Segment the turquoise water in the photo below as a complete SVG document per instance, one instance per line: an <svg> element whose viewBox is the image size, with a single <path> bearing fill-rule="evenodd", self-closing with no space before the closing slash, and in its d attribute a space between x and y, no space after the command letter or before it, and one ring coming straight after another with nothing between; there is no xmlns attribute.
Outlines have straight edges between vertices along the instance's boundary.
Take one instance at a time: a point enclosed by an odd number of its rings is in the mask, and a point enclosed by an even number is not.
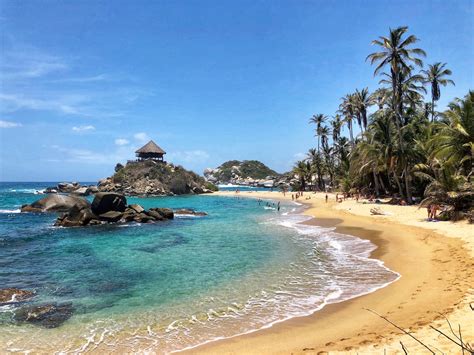
<svg viewBox="0 0 474 355"><path fill-rule="evenodd" d="M13 306L5 306L0 309L0 352L16 350L57 351L108 351L112 350L169 352L191 347L213 340L253 331L292 317L310 314L328 303L344 300L382 287L399 277L376 260L368 258L374 246L368 242L327 229L300 225L306 218L299 214L301 207L294 204L282 205L281 211L252 199L229 197L199 196L148 198L128 198L128 203L138 203L144 207L190 208L209 213L207 217L185 217L166 222L146 225L102 226L69 229L52 227L56 215L17 213L21 205L42 197L34 192L52 184L24 183L0 183L0 287L15 287L37 291L34 303L66 302L74 305L74 315L60 327L53 329L15 323L12 319Z"/></svg>

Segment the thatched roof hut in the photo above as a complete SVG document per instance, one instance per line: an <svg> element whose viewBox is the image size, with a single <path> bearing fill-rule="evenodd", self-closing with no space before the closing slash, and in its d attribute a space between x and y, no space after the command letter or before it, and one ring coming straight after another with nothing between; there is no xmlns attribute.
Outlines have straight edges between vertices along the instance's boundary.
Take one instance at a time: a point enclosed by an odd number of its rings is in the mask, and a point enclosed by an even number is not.
<svg viewBox="0 0 474 355"><path fill-rule="evenodd" d="M148 159L159 160L163 161L163 155L167 153L166 152L154 142L151 139L149 142L135 152L139 160L144 160Z"/></svg>

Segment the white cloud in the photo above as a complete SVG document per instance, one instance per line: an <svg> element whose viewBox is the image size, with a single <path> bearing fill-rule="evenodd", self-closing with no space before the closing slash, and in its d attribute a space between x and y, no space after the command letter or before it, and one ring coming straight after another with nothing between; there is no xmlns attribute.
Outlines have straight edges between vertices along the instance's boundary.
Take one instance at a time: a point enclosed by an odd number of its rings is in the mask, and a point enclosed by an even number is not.
<svg viewBox="0 0 474 355"><path fill-rule="evenodd" d="M3 109L7 111L16 111L21 109L40 110L55 111L66 114L82 114L75 105L80 103L86 99L78 96L63 97L59 97L51 99L39 99L26 97L22 95L8 94L0 94L0 102L2 102Z"/></svg>
<svg viewBox="0 0 474 355"><path fill-rule="evenodd" d="M76 126L72 127L72 130L76 132L82 132L95 130L95 127L91 125L86 125L84 126Z"/></svg>
<svg viewBox="0 0 474 355"><path fill-rule="evenodd" d="M68 66L61 57L47 54L32 46L19 45L16 43L13 48L10 48L3 53L4 59L1 63L0 69L5 79L37 78L42 77L54 72L63 71L68 69Z"/></svg>
<svg viewBox="0 0 474 355"><path fill-rule="evenodd" d="M23 125L20 123L10 121L0 120L0 128L11 128L20 127Z"/></svg>
<svg viewBox="0 0 474 355"><path fill-rule="evenodd" d="M104 74L100 74L98 75L86 77L81 77L67 78L55 80L55 82L62 82L81 83L94 82L103 81L108 79L108 76Z"/></svg>
<svg viewBox="0 0 474 355"><path fill-rule="evenodd" d="M115 144L119 146L123 146L129 144L129 141L126 139L122 138L118 138L116 139L115 140Z"/></svg>
<svg viewBox="0 0 474 355"><path fill-rule="evenodd" d="M150 139L150 138L147 134L143 132L139 132L139 133L134 134L134 138L140 143L145 143L149 141Z"/></svg>

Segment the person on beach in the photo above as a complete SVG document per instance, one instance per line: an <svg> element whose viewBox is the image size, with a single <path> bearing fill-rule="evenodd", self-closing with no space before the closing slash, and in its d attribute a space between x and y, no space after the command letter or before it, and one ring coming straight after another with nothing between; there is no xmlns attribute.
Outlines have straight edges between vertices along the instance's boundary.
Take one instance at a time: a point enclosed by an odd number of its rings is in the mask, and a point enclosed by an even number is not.
<svg viewBox="0 0 474 355"><path fill-rule="evenodd" d="M428 204L427 209L427 214L428 220L429 220L433 219L431 218L432 214L432 209L431 211L432 205L430 204Z"/></svg>
<svg viewBox="0 0 474 355"><path fill-rule="evenodd" d="M336 194L336 202L338 202L339 198L339 196L337 192Z"/></svg>
<svg viewBox="0 0 474 355"><path fill-rule="evenodd" d="M436 220L437 216L437 212L440 210L440 206L437 204L433 204L431 207L431 218L432 220Z"/></svg>
<svg viewBox="0 0 474 355"><path fill-rule="evenodd" d="M292 201L294 201L294 194L292 194L291 197L292 197Z"/></svg>
<svg viewBox="0 0 474 355"><path fill-rule="evenodd" d="M325 202L328 203L328 194L326 194L325 197Z"/></svg>

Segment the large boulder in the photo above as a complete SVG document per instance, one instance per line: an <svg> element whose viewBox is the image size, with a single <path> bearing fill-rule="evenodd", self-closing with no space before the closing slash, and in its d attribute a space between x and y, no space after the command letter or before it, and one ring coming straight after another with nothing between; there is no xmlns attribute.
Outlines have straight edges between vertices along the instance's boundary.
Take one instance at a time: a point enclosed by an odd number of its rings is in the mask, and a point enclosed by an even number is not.
<svg viewBox="0 0 474 355"><path fill-rule="evenodd" d="M97 215L101 215L106 213L112 211L124 212L127 206L127 204L125 196L117 193L101 192L96 194L91 206L92 212Z"/></svg>
<svg viewBox="0 0 474 355"><path fill-rule="evenodd" d="M59 217L55 223L55 226L71 227L78 226L88 225L90 221L98 217L94 214L89 206L82 206L74 205L67 213Z"/></svg>
<svg viewBox="0 0 474 355"><path fill-rule="evenodd" d="M49 195L29 205L23 205L21 209L22 212L68 212L72 207L76 205L82 208L87 207L91 207L88 201L80 197L76 196L72 196L57 194Z"/></svg>
<svg viewBox="0 0 474 355"><path fill-rule="evenodd" d="M17 288L8 288L4 289L0 289L0 305L2 304L20 302L27 300L31 298L35 295L35 293L31 291L19 289Z"/></svg>
<svg viewBox="0 0 474 355"><path fill-rule="evenodd" d="M55 328L59 326L72 316L74 308L73 308L72 304L48 304L39 306L35 306L25 307L20 309L15 312L15 320L21 322L26 322L34 324L40 325L46 328Z"/></svg>

